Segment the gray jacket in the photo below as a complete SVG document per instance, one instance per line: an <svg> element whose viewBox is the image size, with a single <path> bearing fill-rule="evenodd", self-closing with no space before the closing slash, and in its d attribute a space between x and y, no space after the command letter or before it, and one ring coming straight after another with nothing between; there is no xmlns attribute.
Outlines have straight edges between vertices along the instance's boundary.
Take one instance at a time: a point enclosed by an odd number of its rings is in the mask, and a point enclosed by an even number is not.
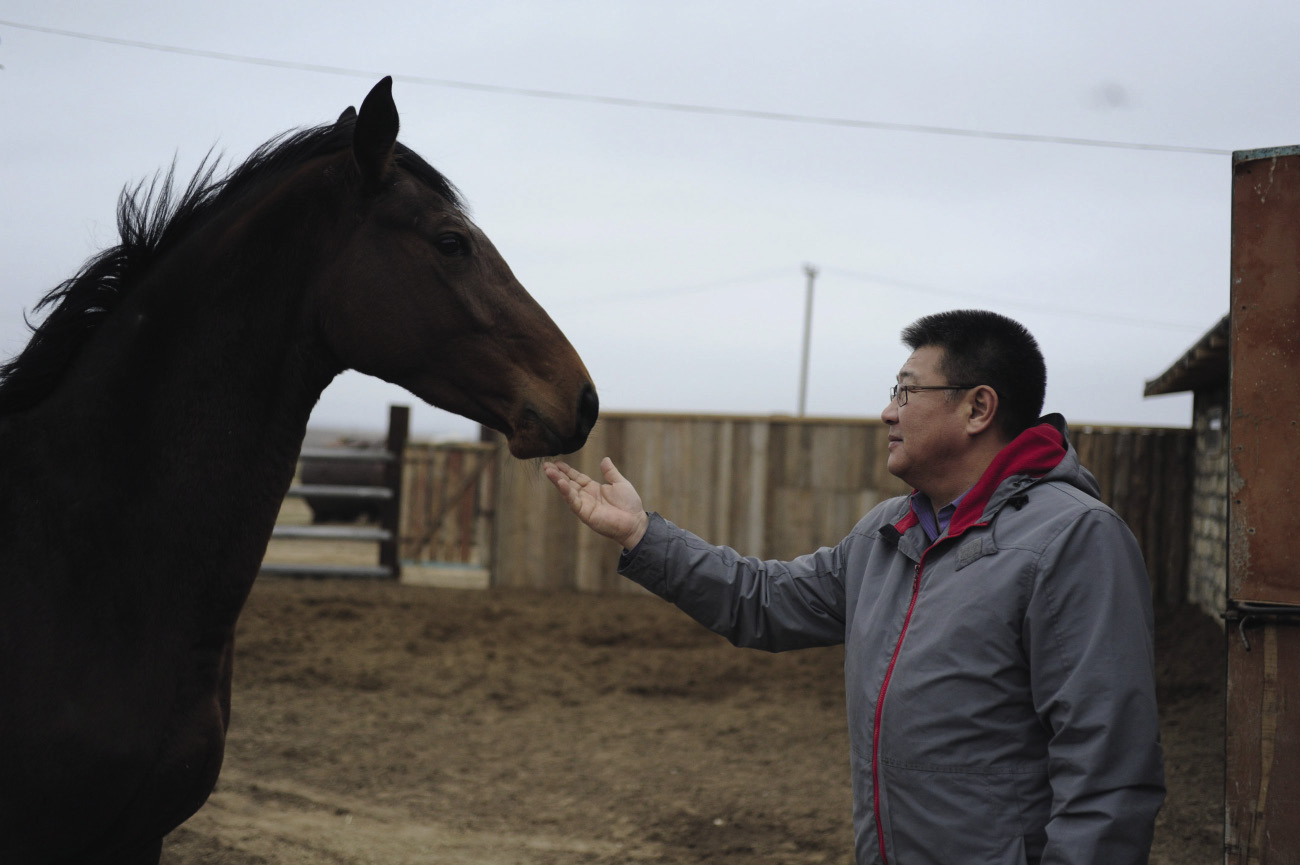
<svg viewBox="0 0 1300 865"><path fill-rule="evenodd" d="M1123 865L1146 862L1164 789L1154 678L1153 625L1148 578L1134 537L1116 514L1097 500L1096 482L1080 464L1060 416L1051 416L1007 446L961 502L945 534L931 545L904 496L883 502L866 515L840 544L785 562L756 560L713 545L653 514L644 541L620 563L620 571L737 645L774 651L844 643L857 862L861 865L1023 865Z"/></svg>

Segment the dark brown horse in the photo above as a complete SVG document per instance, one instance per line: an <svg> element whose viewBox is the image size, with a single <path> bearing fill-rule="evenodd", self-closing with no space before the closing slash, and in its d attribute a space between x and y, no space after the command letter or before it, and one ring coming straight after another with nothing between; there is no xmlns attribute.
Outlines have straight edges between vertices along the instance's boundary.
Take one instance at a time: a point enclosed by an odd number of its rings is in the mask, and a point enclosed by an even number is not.
<svg viewBox="0 0 1300 865"><path fill-rule="evenodd" d="M451 184L397 139L398 117L387 78L335 123L275 139L220 181L204 167L181 195L172 195L170 177L123 195L119 209L120 245L101 254L41 302L49 311L24 351L0 370L0 864L157 863L162 837L202 806L219 774L229 713L233 627L259 568L313 405L333 376L350 367L404 386L418 397L505 433L512 454L526 459L581 447L596 417L597 400L584 365L554 323L520 286L487 238L467 217Z"/></svg>

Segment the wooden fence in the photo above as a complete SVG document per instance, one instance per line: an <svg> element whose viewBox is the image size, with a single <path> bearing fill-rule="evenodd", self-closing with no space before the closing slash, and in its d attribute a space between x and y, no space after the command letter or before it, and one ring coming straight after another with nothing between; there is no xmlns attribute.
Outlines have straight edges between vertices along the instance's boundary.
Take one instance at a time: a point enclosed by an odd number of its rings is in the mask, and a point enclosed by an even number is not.
<svg viewBox="0 0 1300 865"><path fill-rule="evenodd" d="M1187 575L1190 551L1192 490L1193 482L1194 431L1187 429L1083 426L1071 429L1071 437L1083 464L1098 479L1102 497L1126 522L1141 546L1152 586L1154 600L1164 604L1182 604L1187 598Z"/></svg>
<svg viewBox="0 0 1300 865"><path fill-rule="evenodd" d="M647 507L706 538L764 558L789 558L839 541L865 512L882 500L909 490L886 470L888 428L879 420L647 414L605 412L582 451L568 460L585 473L598 477L600 458L610 455L636 485ZM398 561L404 581L469 588L492 586L604 592L642 591L616 574L619 547L580 526L540 471L540 462L509 459L499 436L489 432L482 443L407 443L391 467L402 474L392 502L401 509L377 527L280 527L276 536L351 535L358 540L389 541L387 526L397 526L396 542L382 543L379 566L269 565L266 569L286 573L352 576L391 576ZM1080 426L1070 432L1084 464L1097 477L1103 498L1127 521L1142 547L1157 602L1181 602L1186 590L1193 432L1181 429Z"/></svg>
<svg viewBox="0 0 1300 865"><path fill-rule="evenodd" d="M636 485L647 507L706 538L764 558L787 558L838 542L867 510L883 499L908 492L908 488L886 471L887 429L880 420L639 414L606 412L581 452L567 460L589 475L598 476L599 459L608 454ZM1097 476L1104 499L1127 521L1142 546L1157 602L1177 602L1183 597L1187 555L1192 438L1190 430L1084 426L1070 430L1085 465ZM642 591L615 573L619 547L580 527L535 464L504 459L498 466L492 513L491 585L588 591Z"/></svg>

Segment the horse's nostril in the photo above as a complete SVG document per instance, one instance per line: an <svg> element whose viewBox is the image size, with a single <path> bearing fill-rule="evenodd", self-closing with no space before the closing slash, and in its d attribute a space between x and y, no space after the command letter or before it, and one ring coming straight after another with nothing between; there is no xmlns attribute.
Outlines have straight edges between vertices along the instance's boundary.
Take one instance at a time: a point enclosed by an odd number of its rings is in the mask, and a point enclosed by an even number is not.
<svg viewBox="0 0 1300 865"><path fill-rule="evenodd" d="M584 435L594 427L599 411L599 400L593 387L587 383L580 394L578 406L578 419L581 430Z"/></svg>

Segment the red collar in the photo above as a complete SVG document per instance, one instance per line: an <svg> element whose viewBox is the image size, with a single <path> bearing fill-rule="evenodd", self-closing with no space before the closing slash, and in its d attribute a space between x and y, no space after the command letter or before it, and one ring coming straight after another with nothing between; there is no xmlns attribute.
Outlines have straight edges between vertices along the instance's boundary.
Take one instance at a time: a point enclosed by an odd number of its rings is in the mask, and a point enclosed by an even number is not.
<svg viewBox="0 0 1300 865"><path fill-rule="evenodd" d="M998 453L973 487L967 492L953 515L948 528L948 536L953 537L978 523L991 497L1004 480L1015 475L1027 475L1035 479L1040 478L1061 462L1067 453L1064 437L1061 431L1051 424L1042 423L1023 432ZM908 513L893 527L901 534L920 523L916 515L909 507Z"/></svg>

